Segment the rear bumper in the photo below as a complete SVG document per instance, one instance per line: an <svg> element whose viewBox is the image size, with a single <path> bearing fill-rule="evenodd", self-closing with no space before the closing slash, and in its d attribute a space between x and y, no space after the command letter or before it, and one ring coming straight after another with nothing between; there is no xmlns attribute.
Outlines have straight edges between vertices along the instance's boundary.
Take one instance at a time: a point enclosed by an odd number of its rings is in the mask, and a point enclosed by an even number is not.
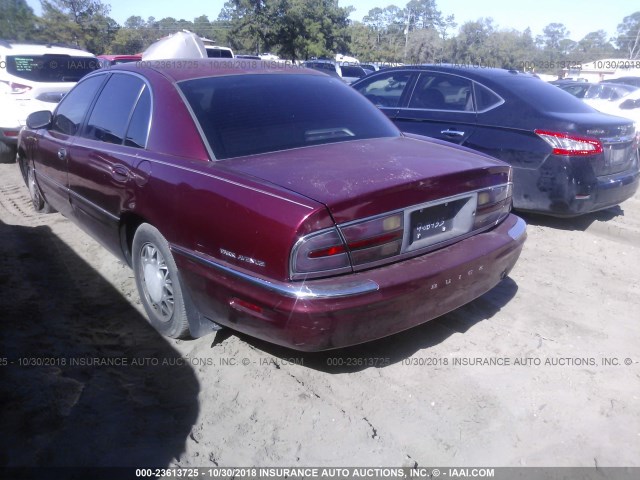
<svg viewBox="0 0 640 480"><path fill-rule="evenodd" d="M349 275L305 282L278 283L254 277L230 268L200 254L172 245L178 267L195 303L202 315L218 323L259 338L299 350L314 351L338 348L374 340L416 326L462 306L490 290L507 275L519 257L526 235L526 226L523 220L512 215L491 231L479 234L437 251L393 264Z"/></svg>
<svg viewBox="0 0 640 480"><path fill-rule="evenodd" d="M573 217L618 205L634 195L638 188L640 180L640 172L637 158L625 171L606 176L596 176L588 160L580 157L569 157L549 156L540 168L532 170L514 169L514 208L523 211L531 211L561 217Z"/></svg>

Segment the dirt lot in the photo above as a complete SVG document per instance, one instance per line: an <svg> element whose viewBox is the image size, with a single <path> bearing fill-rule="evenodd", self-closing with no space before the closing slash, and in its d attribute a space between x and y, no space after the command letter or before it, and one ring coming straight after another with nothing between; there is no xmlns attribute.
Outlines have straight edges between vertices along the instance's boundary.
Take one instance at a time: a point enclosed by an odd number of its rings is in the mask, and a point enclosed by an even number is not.
<svg viewBox="0 0 640 480"><path fill-rule="evenodd" d="M616 208L575 220L558 220L527 216L529 237L522 256L510 278L468 306L407 332L363 346L325 354L300 354L226 331L192 341L165 340L146 324L130 270L59 214L41 215L33 213L16 165L0 165L0 396L0 465L184 466L640 466L640 195Z"/></svg>

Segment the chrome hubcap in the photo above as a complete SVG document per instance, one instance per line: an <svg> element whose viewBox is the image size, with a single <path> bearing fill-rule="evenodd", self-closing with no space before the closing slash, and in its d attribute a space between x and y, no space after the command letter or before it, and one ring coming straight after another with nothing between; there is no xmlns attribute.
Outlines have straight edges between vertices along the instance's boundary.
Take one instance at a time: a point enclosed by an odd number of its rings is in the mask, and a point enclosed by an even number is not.
<svg viewBox="0 0 640 480"><path fill-rule="evenodd" d="M33 169L29 167L28 174L28 187L33 204L37 207L40 202L40 197L37 185L35 179L35 175Z"/></svg>
<svg viewBox="0 0 640 480"><path fill-rule="evenodd" d="M142 247L140 255L141 265L143 275L144 291L146 299L162 321L169 321L173 315L174 309L174 296L173 285L168 267L164 258L160 251L152 243L147 243Z"/></svg>

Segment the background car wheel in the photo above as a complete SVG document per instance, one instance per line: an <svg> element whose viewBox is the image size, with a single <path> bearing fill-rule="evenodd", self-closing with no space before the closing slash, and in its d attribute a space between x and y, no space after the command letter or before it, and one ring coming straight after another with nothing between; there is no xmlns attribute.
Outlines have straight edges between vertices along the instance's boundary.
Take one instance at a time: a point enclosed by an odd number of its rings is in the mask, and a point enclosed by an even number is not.
<svg viewBox="0 0 640 480"><path fill-rule="evenodd" d="M4 142L0 142L0 163L14 163L16 160L16 148L12 145L5 144Z"/></svg>
<svg viewBox="0 0 640 480"><path fill-rule="evenodd" d="M136 231L133 241L132 258L135 279L140 297L151 324L163 335L174 338L183 338L189 336L189 329L188 314L195 314L194 309L185 298L177 267L172 255L167 241L156 228L148 224L142 224Z"/></svg>
<svg viewBox="0 0 640 480"><path fill-rule="evenodd" d="M27 164L25 167L27 176L26 181L33 206L36 212L45 213L51 213L56 211L44 198L37 183L35 176L35 172L32 167Z"/></svg>

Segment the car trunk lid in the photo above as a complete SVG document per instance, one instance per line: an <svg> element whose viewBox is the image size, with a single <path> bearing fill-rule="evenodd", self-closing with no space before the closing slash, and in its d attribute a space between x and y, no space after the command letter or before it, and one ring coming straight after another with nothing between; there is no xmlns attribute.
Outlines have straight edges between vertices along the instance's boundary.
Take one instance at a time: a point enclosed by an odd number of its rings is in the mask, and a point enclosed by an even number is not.
<svg viewBox="0 0 640 480"><path fill-rule="evenodd" d="M216 162L214 166L257 177L306 196L327 206L338 224L440 199L508 182L510 167L502 162L449 145L424 139L397 137L353 141L307 147Z"/></svg>

